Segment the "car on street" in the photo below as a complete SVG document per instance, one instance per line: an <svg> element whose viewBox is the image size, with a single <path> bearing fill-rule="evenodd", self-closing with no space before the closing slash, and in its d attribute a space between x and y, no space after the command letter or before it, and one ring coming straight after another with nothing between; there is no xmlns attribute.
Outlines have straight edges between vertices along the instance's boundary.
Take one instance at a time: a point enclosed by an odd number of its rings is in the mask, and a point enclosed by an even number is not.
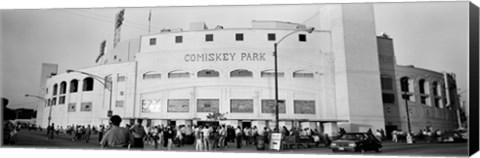
<svg viewBox="0 0 480 158"><path fill-rule="evenodd" d="M373 135L369 133L346 133L338 139L332 142L330 146L332 152L345 151L363 152L368 151L372 151L381 152L382 150L382 146L381 141L380 141Z"/></svg>
<svg viewBox="0 0 480 158"><path fill-rule="evenodd" d="M456 131L447 131L443 133L442 133L440 137L439 142L444 143L458 143L467 142L467 139L464 138L460 132Z"/></svg>

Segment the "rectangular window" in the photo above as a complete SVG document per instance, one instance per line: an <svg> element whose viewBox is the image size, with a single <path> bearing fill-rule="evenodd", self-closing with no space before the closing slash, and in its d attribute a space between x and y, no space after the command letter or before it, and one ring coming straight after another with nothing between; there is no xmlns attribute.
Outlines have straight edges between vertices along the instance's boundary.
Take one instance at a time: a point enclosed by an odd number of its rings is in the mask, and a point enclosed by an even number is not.
<svg viewBox="0 0 480 158"><path fill-rule="evenodd" d="M150 44L149 42L150 46L156 45L156 38L150 38L149 40Z"/></svg>
<svg viewBox="0 0 480 158"><path fill-rule="evenodd" d="M262 109L262 113L275 113L276 109L275 99L262 99L261 102ZM279 113L286 113L285 100L278 100L278 104L279 108L278 108Z"/></svg>
<svg viewBox="0 0 480 158"><path fill-rule="evenodd" d="M315 101L313 100L294 100L294 113L297 114L315 114Z"/></svg>
<svg viewBox="0 0 480 158"><path fill-rule="evenodd" d="M117 78L117 82L124 82L126 80L126 76L118 76Z"/></svg>
<svg viewBox="0 0 480 158"><path fill-rule="evenodd" d="M299 34L298 38L299 36L299 41L302 42L306 42L307 38L306 40L306 34Z"/></svg>
<svg viewBox="0 0 480 158"><path fill-rule="evenodd" d="M243 33L236 33L235 36L235 40L238 41L243 41L244 40L244 36Z"/></svg>
<svg viewBox="0 0 480 158"><path fill-rule="evenodd" d="M232 113L253 113L253 99L231 99L230 104L231 108L230 108Z"/></svg>
<svg viewBox="0 0 480 158"><path fill-rule="evenodd" d="M183 41L183 36L175 36L175 43L182 43Z"/></svg>
<svg viewBox="0 0 480 158"><path fill-rule="evenodd" d="M76 103L69 103L68 106L68 112L75 112L76 110Z"/></svg>
<svg viewBox="0 0 480 158"><path fill-rule="evenodd" d="M275 41L276 39L276 37L274 33L269 33L268 35L267 33L268 41Z"/></svg>
<svg viewBox="0 0 480 158"><path fill-rule="evenodd" d="M92 111L92 103L90 102L82 102L81 105L81 110L79 111Z"/></svg>
<svg viewBox="0 0 480 158"><path fill-rule="evenodd" d="M51 105L56 105L56 101L57 99L56 98L52 98L51 103Z"/></svg>
<svg viewBox="0 0 480 158"><path fill-rule="evenodd" d="M169 99L167 105L168 103L167 112L189 112L189 108L190 102L189 104L189 99Z"/></svg>
<svg viewBox="0 0 480 158"><path fill-rule="evenodd" d="M117 100L115 104L115 107L121 107L119 108L124 107L124 101L122 100Z"/></svg>
<svg viewBox="0 0 480 158"><path fill-rule="evenodd" d="M61 105L65 104L65 96L60 96L59 99L59 105Z"/></svg>
<svg viewBox="0 0 480 158"><path fill-rule="evenodd" d="M393 80L391 78L381 77L381 88L384 90L393 90L393 82L392 84Z"/></svg>
<svg viewBox="0 0 480 158"><path fill-rule="evenodd" d="M395 95L390 93L382 93L382 97L383 103L389 103L394 104L395 102Z"/></svg>
<svg viewBox="0 0 480 158"><path fill-rule="evenodd" d="M210 42L208 41L213 41L213 34L206 34L205 39L205 41Z"/></svg>
<svg viewBox="0 0 480 158"><path fill-rule="evenodd" d="M197 112L218 112L219 110L219 99L197 99Z"/></svg>

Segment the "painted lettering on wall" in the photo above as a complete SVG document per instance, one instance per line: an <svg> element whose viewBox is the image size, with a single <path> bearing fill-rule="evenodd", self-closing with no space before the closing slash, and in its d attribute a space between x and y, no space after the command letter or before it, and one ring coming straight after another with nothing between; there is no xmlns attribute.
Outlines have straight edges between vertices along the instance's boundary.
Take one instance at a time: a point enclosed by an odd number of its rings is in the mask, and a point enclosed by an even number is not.
<svg viewBox="0 0 480 158"><path fill-rule="evenodd" d="M208 62L229 61L265 61L266 59L265 57L266 53L238 53L240 55L237 55L237 53L200 53L202 54L186 54L184 57L185 62Z"/></svg>

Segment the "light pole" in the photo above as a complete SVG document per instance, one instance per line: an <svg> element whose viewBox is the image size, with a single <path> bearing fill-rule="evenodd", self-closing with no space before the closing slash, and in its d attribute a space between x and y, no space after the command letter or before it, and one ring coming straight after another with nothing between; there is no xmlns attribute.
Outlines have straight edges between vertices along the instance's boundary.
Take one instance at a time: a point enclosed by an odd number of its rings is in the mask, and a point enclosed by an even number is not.
<svg viewBox="0 0 480 158"><path fill-rule="evenodd" d="M35 95L25 94L25 97L33 97L43 101L44 103L46 99L40 96ZM47 103L49 107L49 111L48 122L47 126L48 126L50 125L51 117L52 106L49 105L49 103Z"/></svg>
<svg viewBox="0 0 480 158"><path fill-rule="evenodd" d="M406 113L407 119L407 144L412 144L413 142L411 138L410 132L411 130L410 117L409 113L408 100L409 95L407 94L408 90L408 79L402 78L401 83L401 90L403 93L402 97L404 98L405 102Z"/></svg>
<svg viewBox="0 0 480 158"><path fill-rule="evenodd" d="M274 132L279 132L279 114L278 95L278 72L277 65L278 67L277 60L277 48L281 41L282 41L289 36L293 34L301 31L305 31L309 33L311 33L314 31L314 27L307 27L304 25L298 25L294 31L287 34L281 38L281 39L274 43L274 65L275 91L275 120L276 122L275 127L276 131Z"/></svg>
<svg viewBox="0 0 480 158"><path fill-rule="evenodd" d="M105 89L109 90L110 93L109 98L109 110L107 112L107 117L109 118L113 115L112 108L112 87L107 86L107 82L108 84L109 82L110 86L113 86L112 80L109 81L106 79L108 75L102 78L102 77L96 75L81 71L76 70L72 70L70 69L65 71L68 73L75 72L80 73L85 75L90 76L97 80L98 81L102 84L104 85Z"/></svg>

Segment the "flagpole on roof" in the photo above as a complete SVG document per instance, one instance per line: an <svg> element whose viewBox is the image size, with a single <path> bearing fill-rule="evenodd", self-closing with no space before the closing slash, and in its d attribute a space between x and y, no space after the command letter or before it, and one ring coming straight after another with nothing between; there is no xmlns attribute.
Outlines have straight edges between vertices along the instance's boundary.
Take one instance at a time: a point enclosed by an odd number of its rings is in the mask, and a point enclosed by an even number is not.
<svg viewBox="0 0 480 158"><path fill-rule="evenodd" d="M150 34L151 22L151 10L150 8L148 20L149 21L148 34Z"/></svg>

